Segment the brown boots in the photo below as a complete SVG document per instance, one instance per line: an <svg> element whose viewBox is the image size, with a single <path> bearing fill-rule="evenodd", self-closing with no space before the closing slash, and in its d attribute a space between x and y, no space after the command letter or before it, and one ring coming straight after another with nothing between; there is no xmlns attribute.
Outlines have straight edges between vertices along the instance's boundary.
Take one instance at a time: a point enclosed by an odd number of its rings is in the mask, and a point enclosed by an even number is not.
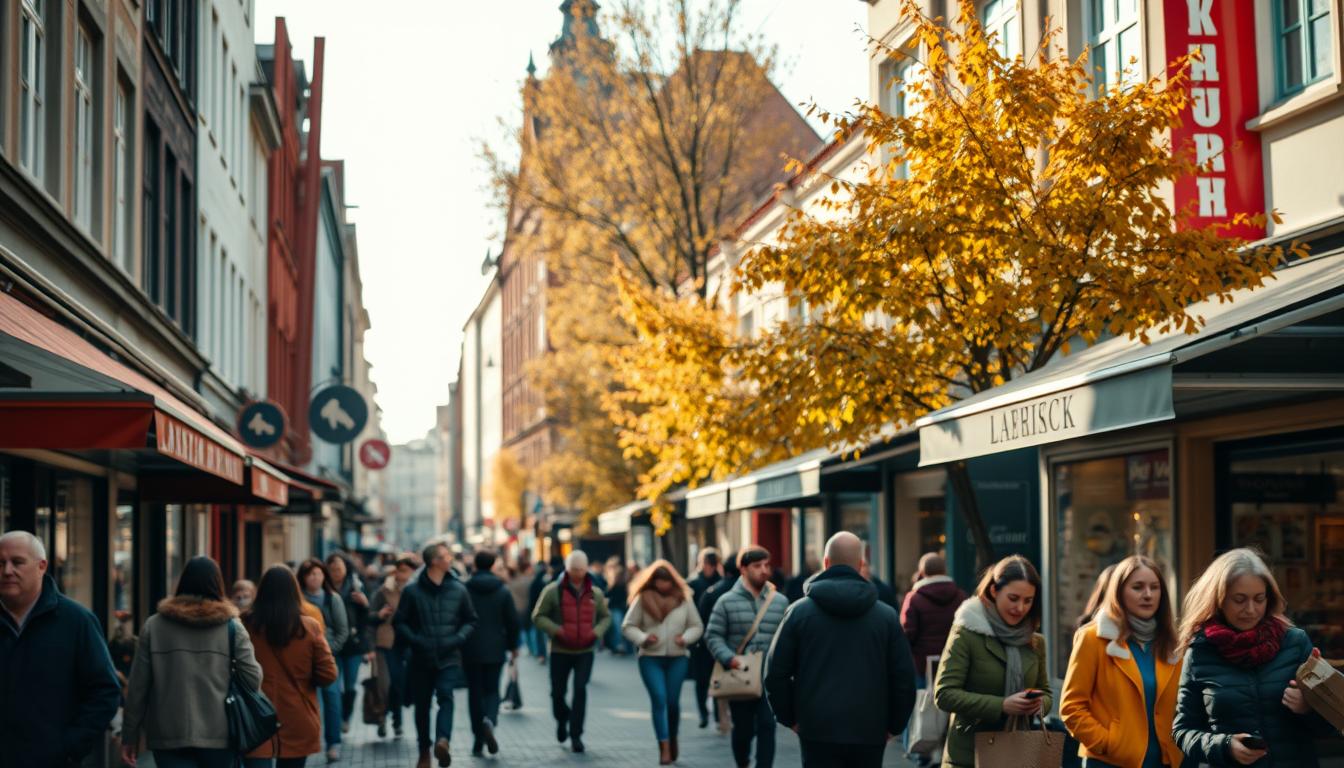
<svg viewBox="0 0 1344 768"><path fill-rule="evenodd" d="M677 762L679 755L677 737L672 736L669 741L670 758L672 762Z"/></svg>
<svg viewBox="0 0 1344 768"><path fill-rule="evenodd" d="M419 750L419 758L416 764L416 768L431 768L431 764L430 751L428 747L424 747Z"/></svg>
<svg viewBox="0 0 1344 768"><path fill-rule="evenodd" d="M659 765L670 765L672 762L672 756L670 744L668 741L661 740L658 742L659 750Z"/></svg>

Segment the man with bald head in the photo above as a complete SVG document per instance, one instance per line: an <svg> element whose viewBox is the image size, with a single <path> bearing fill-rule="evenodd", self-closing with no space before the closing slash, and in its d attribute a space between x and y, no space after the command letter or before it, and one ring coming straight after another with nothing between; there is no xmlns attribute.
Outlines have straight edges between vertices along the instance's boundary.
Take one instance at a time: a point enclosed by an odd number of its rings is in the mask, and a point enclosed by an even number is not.
<svg viewBox="0 0 1344 768"><path fill-rule="evenodd" d="M826 543L822 571L807 584L804 598L791 605L776 633L767 659L765 689L778 721L799 734L805 768L881 766L887 739L904 731L915 703L915 683L910 651L895 610L879 600L876 588L861 575L866 560L865 543L851 532L838 532Z"/></svg>
<svg viewBox="0 0 1344 768"><path fill-rule="evenodd" d="M51 768L74 765L97 746L120 704L120 688L99 622L90 611L63 595L47 571L47 557L43 543L29 532L15 531L0 535L0 690L6 693L0 697L0 768Z"/></svg>
<svg viewBox="0 0 1344 768"><path fill-rule="evenodd" d="M550 678L553 714L557 722L557 739L562 743L568 739L574 752L581 753L586 750L582 741L586 707L586 687L590 678L594 660L595 647L610 625L611 619L606 600L601 590L595 586L588 571L589 559L582 550L573 550L566 559L564 575L549 584L542 590L532 615L533 625L551 638ZM574 679L572 705L565 702L571 672Z"/></svg>

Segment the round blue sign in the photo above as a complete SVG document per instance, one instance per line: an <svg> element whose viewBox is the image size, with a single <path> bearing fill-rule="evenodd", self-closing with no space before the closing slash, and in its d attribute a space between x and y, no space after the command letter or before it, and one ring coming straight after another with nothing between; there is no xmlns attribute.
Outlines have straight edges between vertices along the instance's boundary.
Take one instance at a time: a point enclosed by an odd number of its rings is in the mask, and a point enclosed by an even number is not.
<svg viewBox="0 0 1344 768"><path fill-rule="evenodd" d="M309 421L312 432L324 441L332 443L346 443L352 441L363 431L368 419L368 405L358 391L346 385L333 385L323 389L312 398L309 410Z"/></svg>
<svg viewBox="0 0 1344 768"><path fill-rule="evenodd" d="M280 441L285 434L286 422L284 412L278 405L270 401L257 401L249 404L240 411L236 425L238 433L245 444L251 447L262 449L271 447Z"/></svg>

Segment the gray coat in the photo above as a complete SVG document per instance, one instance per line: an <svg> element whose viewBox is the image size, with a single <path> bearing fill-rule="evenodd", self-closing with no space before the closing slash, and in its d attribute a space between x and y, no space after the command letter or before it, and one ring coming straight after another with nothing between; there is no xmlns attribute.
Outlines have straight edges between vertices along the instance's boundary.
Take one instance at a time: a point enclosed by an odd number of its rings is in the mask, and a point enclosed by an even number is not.
<svg viewBox="0 0 1344 768"><path fill-rule="evenodd" d="M326 639L329 647L334 654L338 653L350 638L352 634L343 600L339 594L329 592L324 590L325 599L320 603L311 595L304 593L304 599L318 607L322 613Z"/></svg>
<svg viewBox="0 0 1344 768"><path fill-rule="evenodd" d="M247 631L237 619L237 610L231 603L191 597L171 597L159 602L157 613L146 621L140 635L128 683L123 722L123 743L136 745L143 732L149 749L162 750L188 748L223 749L229 746L224 701L228 691L230 667L227 623L235 623L233 651L242 681L254 690L260 688L263 675Z"/></svg>
<svg viewBox="0 0 1344 768"><path fill-rule="evenodd" d="M770 602L757 631L743 652L767 651L788 606L788 600L769 585L762 592L760 598L753 598L741 578L730 590L721 596L713 607L705 637L709 651L720 664L727 666L737 653L737 649L751 627L764 599L769 596Z"/></svg>

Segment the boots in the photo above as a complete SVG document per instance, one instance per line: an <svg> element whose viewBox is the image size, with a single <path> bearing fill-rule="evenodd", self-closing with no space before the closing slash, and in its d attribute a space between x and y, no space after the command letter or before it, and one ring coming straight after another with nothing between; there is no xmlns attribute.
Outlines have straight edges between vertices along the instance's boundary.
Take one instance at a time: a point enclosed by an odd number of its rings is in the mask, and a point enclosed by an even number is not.
<svg viewBox="0 0 1344 768"><path fill-rule="evenodd" d="M669 746L670 758L672 762L676 762L679 756L678 741L676 737L672 736L669 740Z"/></svg>
<svg viewBox="0 0 1344 768"><path fill-rule="evenodd" d="M669 741L663 740L658 741L659 749L659 765L670 765L672 761Z"/></svg>
<svg viewBox="0 0 1344 768"><path fill-rule="evenodd" d="M431 768L431 764L430 751L428 747L422 747L419 751L419 758L416 765L416 768Z"/></svg>

